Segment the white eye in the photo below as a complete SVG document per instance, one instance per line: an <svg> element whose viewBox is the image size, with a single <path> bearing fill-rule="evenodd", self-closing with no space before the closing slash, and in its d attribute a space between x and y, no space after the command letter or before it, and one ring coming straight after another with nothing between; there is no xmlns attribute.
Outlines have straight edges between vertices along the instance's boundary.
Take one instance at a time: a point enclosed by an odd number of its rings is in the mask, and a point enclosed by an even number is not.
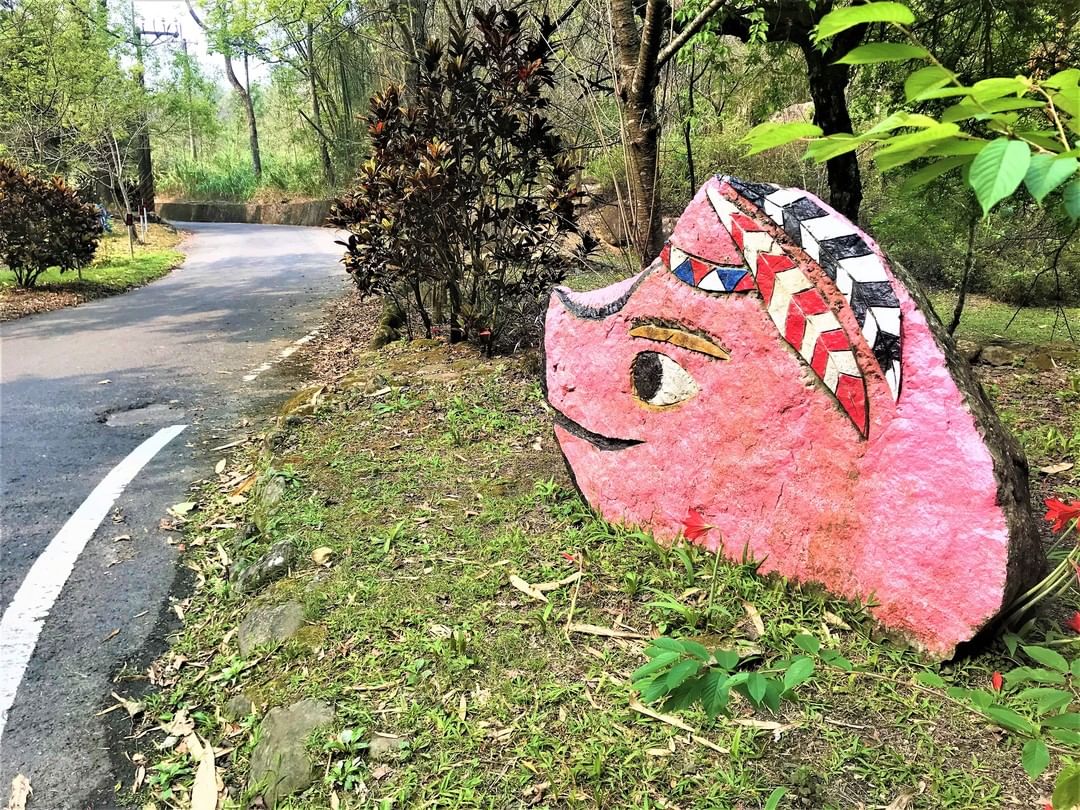
<svg viewBox="0 0 1080 810"><path fill-rule="evenodd" d="M685 401L698 393L699 387L691 375L676 362L666 355L658 352L648 351L639 353L632 362L632 378L635 391L639 399L648 404L660 407L669 406Z"/></svg>

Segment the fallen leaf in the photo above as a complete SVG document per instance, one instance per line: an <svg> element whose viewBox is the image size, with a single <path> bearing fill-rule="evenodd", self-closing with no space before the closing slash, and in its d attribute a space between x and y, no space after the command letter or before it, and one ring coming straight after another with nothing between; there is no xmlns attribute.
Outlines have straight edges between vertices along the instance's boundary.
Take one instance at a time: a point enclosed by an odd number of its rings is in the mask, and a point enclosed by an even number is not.
<svg viewBox="0 0 1080 810"><path fill-rule="evenodd" d="M381 780L390 774L392 769L387 764L381 764L372 770L371 777L377 781Z"/></svg>
<svg viewBox="0 0 1080 810"><path fill-rule="evenodd" d="M146 766L141 764L137 766L133 780L131 789L131 793L133 794L137 793L145 781L146 771Z"/></svg>
<svg viewBox="0 0 1080 810"><path fill-rule="evenodd" d="M1070 470L1075 466L1073 462L1062 462L1057 464L1038 468L1040 472L1048 475L1052 475L1064 472Z"/></svg>
<svg viewBox="0 0 1080 810"><path fill-rule="evenodd" d="M457 714L460 721L465 722L467 715L467 700L464 691L460 696Z"/></svg>
<svg viewBox="0 0 1080 810"><path fill-rule="evenodd" d="M171 515L178 518L182 518L196 508L196 502L188 501L175 504L168 508L167 512Z"/></svg>
<svg viewBox="0 0 1080 810"><path fill-rule="evenodd" d="M576 582L581 579L581 571L572 574L560 580L533 584L532 586L535 590L541 592L548 592Z"/></svg>
<svg viewBox="0 0 1080 810"><path fill-rule="evenodd" d="M841 630L851 631L851 627L837 615L828 611L824 611L823 617L826 623Z"/></svg>
<svg viewBox="0 0 1080 810"><path fill-rule="evenodd" d="M332 791L329 797L329 806L330 810L339 810L340 806L340 800L336 791Z"/></svg>
<svg viewBox="0 0 1080 810"><path fill-rule="evenodd" d="M742 604L744 609L751 622L753 627L757 634L756 638L761 638L765 633L765 627L762 619L758 611L755 606L746 600L742 600Z"/></svg>
<svg viewBox="0 0 1080 810"><path fill-rule="evenodd" d="M548 600L544 593L538 590L532 585L516 575L511 574L509 578L510 584L518 590L536 600L546 603Z"/></svg>
<svg viewBox="0 0 1080 810"><path fill-rule="evenodd" d="M904 790L895 797L884 810L907 810L910 806L914 797L914 792L906 790Z"/></svg>
<svg viewBox="0 0 1080 810"><path fill-rule="evenodd" d="M242 505L247 502L247 498L241 494L234 495L229 495L227 499L228 503L233 506L238 506Z"/></svg>
<svg viewBox="0 0 1080 810"><path fill-rule="evenodd" d="M122 697L115 692L112 692L111 695L125 710L132 719L143 712L145 708L145 704L141 702L127 699Z"/></svg>
<svg viewBox="0 0 1080 810"><path fill-rule="evenodd" d="M97 382L97 385L104 385L111 384L111 379L104 379Z"/></svg>
<svg viewBox="0 0 1080 810"><path fill-rule="evenodd" d="M331 547L323 546L324 547L319 547L312 551L311 556L312 560L318 565L326 565L335 552Z"/></svg>
<svg viewBox="0 0 1080 810"><path fill-rule="evenodd" d="M185 709L179 709L169 723L160 725L161 730L168 735L184 738L193 732L195 725Z"/></svg>
<svg viewBox="0 0 1080 810"><path fill-rule="evenodd" d="M103 638L101 643L107 642L116 637L120 632L120 628L116 628Z"/></svg>
<svg viewBox="0 0 1080 810"><path fill-rule="evenodd" d="M191 798L191 810L216 810L218 796L214 749L211 744L203 743L198 767L193 784Z"/></svg>
<svg viewBox="0 0 1080 810"><path fill-rule="evenodd" d="M219 460L215 466L215 473L219 474L223 473L225 469L227 463L225 458Z"/></svg>
<svg viewBox="0 0 1080 810"><path fill-rule="evenodd" d="M113 540L115 542L119 542L130 541L132 538L130 534L117 535Z"/></svg>
<svg viewBox="0 0 1080 810"><path fill-rule="evenodd" d="M27 800L33 793L30 780L20 773L15 776L12 781L11 793L7 807L7 810L25 810Z"/></svg>

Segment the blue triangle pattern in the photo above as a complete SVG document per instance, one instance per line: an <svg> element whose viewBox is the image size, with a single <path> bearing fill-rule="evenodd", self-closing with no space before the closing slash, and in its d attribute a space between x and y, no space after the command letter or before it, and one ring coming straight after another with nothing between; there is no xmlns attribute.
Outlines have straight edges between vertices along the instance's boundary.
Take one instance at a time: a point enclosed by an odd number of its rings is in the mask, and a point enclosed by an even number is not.
<svg viewBox="0 0 1080 810"><path fill-rule="evenodd" d="M735 287L742 279L746 275L746 271L740 268L718 267L714 269L726 291L732 291Z"/></svg>
<svg viewBox="0 0 1080 810"><path fill-rule="evenodd" d="M678 278L691 286L695 286L695 283L690 259L688 258L677 267L673 271Z"/></svg>

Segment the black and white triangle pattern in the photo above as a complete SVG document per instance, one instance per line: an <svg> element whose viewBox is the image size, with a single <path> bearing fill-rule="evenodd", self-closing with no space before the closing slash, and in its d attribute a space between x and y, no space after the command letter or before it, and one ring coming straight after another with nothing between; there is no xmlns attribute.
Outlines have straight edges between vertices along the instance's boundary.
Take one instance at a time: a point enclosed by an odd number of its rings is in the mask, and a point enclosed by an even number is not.
<svg viewBox="0 0 1080 810"><path fill-rule="evenodd" d="M818 263L848 301L865 338L872 349L895 399L899 396L902 378L901 361L901 309L882 260L868 245L851 222L831 209L824 209L800 189L787 189L771 184L745 182L728 176L719 176L719 181L727 183L784 230L788 237Z"/></svg>

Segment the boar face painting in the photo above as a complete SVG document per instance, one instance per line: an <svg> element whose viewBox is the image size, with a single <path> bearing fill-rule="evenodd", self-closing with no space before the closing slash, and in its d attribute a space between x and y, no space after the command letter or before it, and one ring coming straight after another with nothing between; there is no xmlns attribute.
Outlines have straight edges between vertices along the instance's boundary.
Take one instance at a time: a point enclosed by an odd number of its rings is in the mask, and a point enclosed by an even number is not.
<svg viewBox="0 0 1080 810"><path fill-rule="evenodd" d="M932 314L925 311L872 240L818 198L804 191L717 177L706 183L683 214L662 254L644 272L609 287L581 294L559 287L552 296L545 322L545 387L559 443L583 497L609 522L645 527L666 542L684 535L728 558L754 557L764 573L775 571L796 581L820 583L837 595L867 601L880 624L939 658L978 633L1044 565L1029 507L1025 462Z"/></svg>

